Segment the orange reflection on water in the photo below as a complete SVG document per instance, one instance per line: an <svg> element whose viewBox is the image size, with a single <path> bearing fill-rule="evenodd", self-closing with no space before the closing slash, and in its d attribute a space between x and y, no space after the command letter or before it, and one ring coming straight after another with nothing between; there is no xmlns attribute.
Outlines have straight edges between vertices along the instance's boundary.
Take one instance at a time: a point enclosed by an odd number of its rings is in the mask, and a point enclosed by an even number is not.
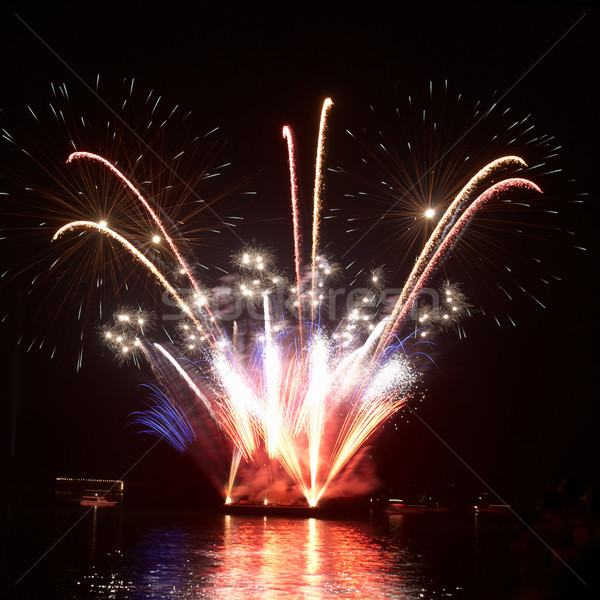
<svg viewBox="0 0 600 600"><path fill-rule="evenodd" d="M394 598L403 592L415 592L415 564L410 562L403 548L389 548L389 541L374 538L371 524L350 523L315 519L287 519L276 517L247 517L227 514L224 518L224 531L222 561L213 576L213 583L223 597L290 598ZM397 561L390 561L390 550L397 551Z"/></svg>

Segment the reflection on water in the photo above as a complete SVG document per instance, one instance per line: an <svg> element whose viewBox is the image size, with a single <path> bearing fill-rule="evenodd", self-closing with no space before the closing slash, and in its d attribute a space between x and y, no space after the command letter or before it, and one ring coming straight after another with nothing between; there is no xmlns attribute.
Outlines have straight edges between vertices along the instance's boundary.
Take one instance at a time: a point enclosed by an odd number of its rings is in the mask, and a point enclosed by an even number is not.
<svg viewBox="0 0 600 600"><path fill-rule="evenodd" d="M16 589L20 598L32 597L33 590L43 588L43 598L186 598L308 598L466 598L463 584L476 560L478 537L473 535L473 523L457 530L450 519L413 520L409 517L383 515L373 520L357 521L228 515L166 515L118 507L114 509L94 509L81 522ZM55 514L51 529L40 548L81 515L75 507L64 507ZM33 548L15 570L23 572L27 561L40 552Z"/></svg>
<svg viewBox="0 0 600 600"><path fill-rule="evenodd" d="M193 521L168 523L146 529L124 556L120 551L91 565L89 574L75 582L79 598L103 593L115 598L136 597L142 590L144 598L313 598L430 598L455 596L450 588L428 578L423 567L423 558L402 541L402 517L390 517L379 523L231 515Z"/></svg>
<svg viewBox="0 0 600 600"><path fill-rule="evenodd" d="M308 598L339 597L386 598L402 592L408 593L420 591L419 562L407 552L373 538L373 529L370 524L328 521L313 519L245 519L238 516L226 516L224 523L224 544L220 564L215 568L213 583L223 594L235 597L242 583L249 594L263 598L276 598L284 596L294 596Z"/></svg>

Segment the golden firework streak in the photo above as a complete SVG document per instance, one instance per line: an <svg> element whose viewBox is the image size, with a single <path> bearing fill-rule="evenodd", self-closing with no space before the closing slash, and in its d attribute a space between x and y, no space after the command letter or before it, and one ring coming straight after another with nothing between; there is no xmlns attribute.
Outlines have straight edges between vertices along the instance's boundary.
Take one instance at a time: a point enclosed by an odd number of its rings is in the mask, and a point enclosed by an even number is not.
<svg viewBox="0 0 600 600"><path fill-rule="evenodd" d="M478 209L492 198L503 192L513 188L529 189L542 193L541 189L531 181L519 178L512 178L497 183L489 188L469 205L458 220L444 237L438 241L439 245L432 257L424 264L416 282L411 281L410 286L405 288L410 290L405 296L401 296L397 303L391 316L388 326L389 332L396 331L405 318L418 294L428 280L432 275L445 255L453 245L458 236Z"/></svg>
<svg viewBox="0 0 600 600"><path fill-rule="evenodd" d="M315 176L313 206L312 250L311 257L312 280L311 295L311 321L314 322L316 300L315 295L316 266L319 242L321 200L320 196L322 187L322 167L325 144L326 118L329 110L333 104L332 99L328 98L323 103L320 122L317 152L315 170Z"/></svg>
<svg viewBox="0 0 600 600"><path fill-rule="evenodd" d="M55 241L65 233L72 230L79 229L94 229L105 235L114 239L120 243L156 277L166 290L170 292L184 314L190 318L198 327L202 327L193 314L189 307L160 271L156 268L154 264L149 260L126 239L103 223L97 223L89 221L73 221L60 228L53 236L52 241Z"/></svg>
<svg viewBox="0 0 600 600"><path fill-rule="evenodd" d="M143 205L159 228L194 290L199 298L204 298L204 295L200 289L187 264L173 240L166 230L162 222L143 195L123 173L113 164L103 157L93 153L82 151L71 153L67 160L67 164L75 161L79 159L85 159L98 162L110 170L116 177L122 181L125 185ZM207 302L203 307L207 312L213 321L218 331L219 328L218 323L211 311ZM212 337L213 332L209 332Z"/></svg>
<svg viewBox="0 0 600 600"><path fill-rule="evenodd" d="M290 186L292 210L294 245L294 260L295 268L298 309L298 321L301 325L303 320L302 297L301 258L301 245L300 216L298 202L298 191L295 162L295 156L292 133L289 127L285 126L283 129L283 137L287 140L290 176ZM302 336L302 328L300 328L300 336Z"/></svg>

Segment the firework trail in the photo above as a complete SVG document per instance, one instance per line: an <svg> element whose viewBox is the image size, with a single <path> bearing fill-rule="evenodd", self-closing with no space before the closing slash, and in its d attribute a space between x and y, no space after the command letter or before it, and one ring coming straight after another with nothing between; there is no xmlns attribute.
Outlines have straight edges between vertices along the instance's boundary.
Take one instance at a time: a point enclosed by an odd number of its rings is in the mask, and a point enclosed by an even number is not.
<svg viewBox="0 0 600 600"><path fill-rule="evenodd" d="M508 156L493 161L478 172L466 185L460 192L441 218L417 260L404 286L398 301L399 306L406 304L408 296L414 287L414 283L420 276L438 245L444 240L459 214L461 209L470 196L484 180L488 178L497 170L512 163L525 167L526 163L521 158L514 156Z"/></svg>
<svg viewBox="0 0 600 600"><path fill-rule="evenodd" d="M421 270L413 270L415 282L411 279L404 288L390 319L390 331L396 331L406 317L407 313L420 291L431 277L447 253L453 246L477 210L492 198L503 192L513 189L529 189L541 193L541 189L529 180L515 178L502 181L492 186L471 203L458 220L438 241L437 249L428 261L422 261ZM420 256L417 265L421 260ZM452 205L449 210L453 209Z"/></svg>
<svg viewBox="0 0 600 600"><path fill-rule="evenodd" d="M104 222L74 221L57 230L54 240L76 230L95 230L118 241L134 259L140 262L174 298L183 317L180 329L185 343L186 353L137 337L135 346L125 346L131 355L139 348L158 380L152 409L136 415L137 421L171 443L177 449L194 455L211 475L227 504L242 496L259 501L279 502L281 498L304 499L313 507L330 495L333 482L340 483L353 459L387 419L394 415L417 390L421 375L407 345L410 335L402 339L403 328L420 292L458 240L478 209L491 199L510 190L542 191L528 179L508 178L484 190L479 189L491 175L508 166L526 166L521 157L505 156L484 167L468 182L444 214L416 262L391 313L375 324L368 312L354 309L332 333L321 323L321 303L315 292L332 269L319 254L319 225L321 209L322 169L327 114L333 103L327 98L322 107L317 153L313 211L310 286L311 320L306 328L303 322L303 283L301 275L301 239L293 142L290 127L282 129L288 148L293 229L295 287L292 292L299 320L290 323L290 311L276 302L284 278L272 271L268 254L246 248L237 263L252 276L240 280L238 292L255 314L253 340L248 320L237 318L229 329L223 318L221 323L166 228L137 188L112 163L97 155L81 151L70 156L68 162L84 159L100 162L119 178L151 215L168 244L176 263L184 270L195 292L190 300L181 296L165 275L141 252ZM286 490L277 498L275 490Z"/></svg>
<svg viewBox="0 0 600 600"><path fill-rule="evenodd" d="M320 218L321 206L322 174L322 167L325 144L326 121L329 110L333 104L332 99L328 98L323 103L320 122L315 170L315 176L313 206L312 249L311 260L311 269L314 275L317 267L317 255L319 247ZM315 308L316 306L315 285L316 278L313 274L311 293L311 321L315 322Z"/></svg>
<svg viewBox="0 0 600 600"><path fill-rule="evenodd" d="M298 293L298 321L302 324L303 318L302 301L300 292L302 283L301 276L301 264L302 260L301 253L301 244L300 219L298 201L298 190L296 173L295 156L292 133L288 126L284 126L283 131L283 137L287 140L290 175L290 190L292 210L294 245L294 261L296 281L296 289Z"/></svg>
<svg viewBox="0 0 600 600"><path fill-rule="evenodd" d="M204 297L185 260L174 242L166 230L162 222L148 202L140 192L126 176L109 161L98 155L88 152L79 151L71 154L67 160L67 164L76 160L85 159L92 161L97 161L106 167L131 190L136 197L142 204L159 228L177 260L178 264L192 286L199 300ZM206 305L206 309L210 312L210 308ZM218 327L214 319L214 324ZM208 315L213 318L212 314Z"/></svg>
<svg viewBox="0 0 600 600"><path fill-rule="evenodd" d="M129 241L107 226L106 222L102 221L98 223L87 221L74 221L64 226L57 231L51 241L55 241L67 232L79 229L94 229L116 240L121 244L154 275L167 291L169 291L183 312L187 314L201 328L201 324L197 321L190 308L180 296L176 290L154 264L149 260L136 248Z"/></svg>

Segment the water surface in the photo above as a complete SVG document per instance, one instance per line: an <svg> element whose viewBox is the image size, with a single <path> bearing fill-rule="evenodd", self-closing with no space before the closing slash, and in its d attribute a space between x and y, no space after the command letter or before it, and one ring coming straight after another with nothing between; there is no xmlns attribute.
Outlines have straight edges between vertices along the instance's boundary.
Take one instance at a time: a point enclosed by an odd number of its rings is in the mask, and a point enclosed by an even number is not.
<svg viewBox="0 0 600 600"><path fill-rule="evenodd" d="M508 519L486 520L467 515L372 515L360 520L270 517L149 511L125 506L87 510L77 506L59 505L47 508L5 508L3 546L4 583L12 598L113 598L117 599L286 598L326 599L331 598L429 598L508 598L545 597L520 594L524 566L515 543L515 524Z"/></svg>

